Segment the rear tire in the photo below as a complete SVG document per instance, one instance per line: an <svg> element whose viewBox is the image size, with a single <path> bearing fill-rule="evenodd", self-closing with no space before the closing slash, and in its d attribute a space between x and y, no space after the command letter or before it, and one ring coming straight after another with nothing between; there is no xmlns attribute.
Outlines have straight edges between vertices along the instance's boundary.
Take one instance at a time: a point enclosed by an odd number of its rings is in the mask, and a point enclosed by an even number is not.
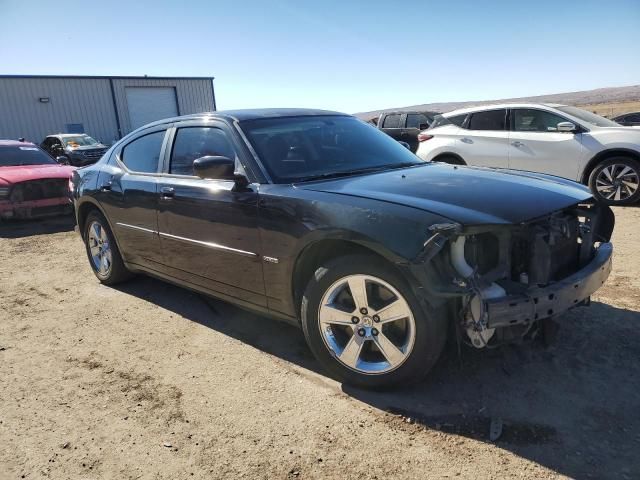
<svg viewBox="0 0 640 480"><path fill-rule="evenodd" d="M640 163L632 158L621 156L609 158L598 164L589 177L589 186L595 198L601 202L610 205L625 205L636 203L640 198Z"/></svg>
<svg viewBox="0 0 640 480"><path fill-rule="evenodd" d="M421 304L403 277L390 265L378 258L366 255L348 255L331 260L317 270L309 282L302 298L301 313L303 331L310 348L322 366L336 378L345 383L362 388L377 389L414 383L423 379L439 358L445 344L447 329L445 309L436 310ZM357 292L354 297L351 288Z"/></svg>
<svg viewBox="0 0 640 480"><path fill-rule="evenodd" d="M86 250L90 265L94 273L101 283L108 285L113 285L128 279L132 276L131 272L126 268L123 261L111 230L104 216L99 212L94 210L88 214L85 223L83 239L84 238Z"/></svg>

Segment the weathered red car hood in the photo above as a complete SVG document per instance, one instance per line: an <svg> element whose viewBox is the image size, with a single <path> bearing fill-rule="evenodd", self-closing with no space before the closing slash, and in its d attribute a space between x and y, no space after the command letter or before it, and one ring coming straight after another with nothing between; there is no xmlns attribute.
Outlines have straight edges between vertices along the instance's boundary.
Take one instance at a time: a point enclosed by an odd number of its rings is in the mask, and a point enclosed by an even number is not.
<svg viewBox="0 0 640 480"><path fill-rule="evenodd" d="M16 166L10 166L0 167L0 182L5 182L11 184L31 180L55 178L71 178L73 172L75 167L51 164L53 165L38 165Z"/></svg>

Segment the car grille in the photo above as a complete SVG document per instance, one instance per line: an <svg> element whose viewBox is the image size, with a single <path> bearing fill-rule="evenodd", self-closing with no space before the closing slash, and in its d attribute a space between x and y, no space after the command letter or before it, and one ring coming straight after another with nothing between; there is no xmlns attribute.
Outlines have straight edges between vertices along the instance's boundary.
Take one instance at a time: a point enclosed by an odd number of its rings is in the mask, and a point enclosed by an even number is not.
<svg viewBox="0 0 640 480"><path fill-rule="evenodd" d="M93 150L88 150L83 152L83 156L88 159L96 160L102 157L103 155L106 151L106 149L97 149Z"/></svg>
<svg viewBox="0 0 640 480"><path fill-rule="evenodd" d="M10 197L11 201L16 202L53 198L64 197L69 195L69 183L68 179L40 179L15 184L12 190Z"/></svg>

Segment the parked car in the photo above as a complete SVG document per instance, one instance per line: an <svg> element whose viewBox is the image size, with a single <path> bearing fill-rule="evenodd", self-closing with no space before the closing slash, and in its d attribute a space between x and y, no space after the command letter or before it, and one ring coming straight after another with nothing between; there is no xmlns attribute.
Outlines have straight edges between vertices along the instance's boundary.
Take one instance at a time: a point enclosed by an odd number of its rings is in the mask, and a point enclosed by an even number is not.
<svg viewBox="0 0 640 480"><path fill-rule="evenodd" d="M108 147L100 142L85 134L56 134L47 136L42 142L40 146L55 159L64 164L80 167L95 163L104 154Z"/></svg>
<svg viewBox="0 0 640 480"><path fill-rule="evenodd" d="M595 202L586 187L548 175L470 168L422 161L393 139L354 117L327 111L274 109L220 112L172 118L144 126L117 142L97 164L73 172L73 195L78 224L93 273L107 286L128 279L132 273L145 273L301 326L309 346L321 364L340 380L367 388L403 384L422 378L440 356L448 332L458 332L460 339L480 348L524 337L543 321L582 303L605 282L611 269L613 214L608 206Z"/></svg>
<svg viewBox="0 0 640 480"><path fill-rule="evenodd" d="M27 218L72 213L72 207L69 186L72 173L75 168L58 164L36 145L30 142L7 140L0 140L0 220L15 218Z"/></svg>
<svg viewBox="0 0 640 480"><path fill-rule="evenodd" d="M431 127L419 135L420 145L416 154L424 160L469 165L515 169L544 173L566 178L588 185L597 199L611 205L621 205L636 202L640 197L640 131L623 127L608 119L575 107L552 104L504 104L461 109L437 117Z"/></svg>
<svg viewBox="0 0 640 480"><path fill-rule="evenodd" d="M640 126L640 112L630 112L611 119L620 125L627 126Z"/></svg>
<svg viewBox="0 0 640 480"><path fill-rule="evenodd" d="M398 141L404 142L408 145L410 150L415 153L418 147L418 135L420 131L430 127L436 112L404 111L399 112L384 112L379 116L376 124L377 128Z"/></svg>

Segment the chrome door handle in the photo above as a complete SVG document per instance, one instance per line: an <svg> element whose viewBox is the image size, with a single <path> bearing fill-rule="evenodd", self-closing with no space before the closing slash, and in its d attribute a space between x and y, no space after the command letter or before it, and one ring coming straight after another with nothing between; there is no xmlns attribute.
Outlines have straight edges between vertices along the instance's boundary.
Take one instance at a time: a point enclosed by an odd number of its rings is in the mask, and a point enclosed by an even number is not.
<svg viewBox="0 0 640 480"><path fill-rule="evenodd" d="M525 145L525 144L519 141L515 141L511 143L511 145L517 147L521 147Z"/></svg>
<svg viewBox="0 0 640 480"><path fill-rule="evenodd" d="M104 184L99 187L101 188L99 188L101 192L107 192L112 190L112 183L113 182L109 181Z"/></svg>
<svg viewBox="0 0 640 480"><path fill-rule="evenodd" d="M174 197L175 193L175 191L173 187L162 187L160 190L161 198L166 199L170 199Z"/></svg>

